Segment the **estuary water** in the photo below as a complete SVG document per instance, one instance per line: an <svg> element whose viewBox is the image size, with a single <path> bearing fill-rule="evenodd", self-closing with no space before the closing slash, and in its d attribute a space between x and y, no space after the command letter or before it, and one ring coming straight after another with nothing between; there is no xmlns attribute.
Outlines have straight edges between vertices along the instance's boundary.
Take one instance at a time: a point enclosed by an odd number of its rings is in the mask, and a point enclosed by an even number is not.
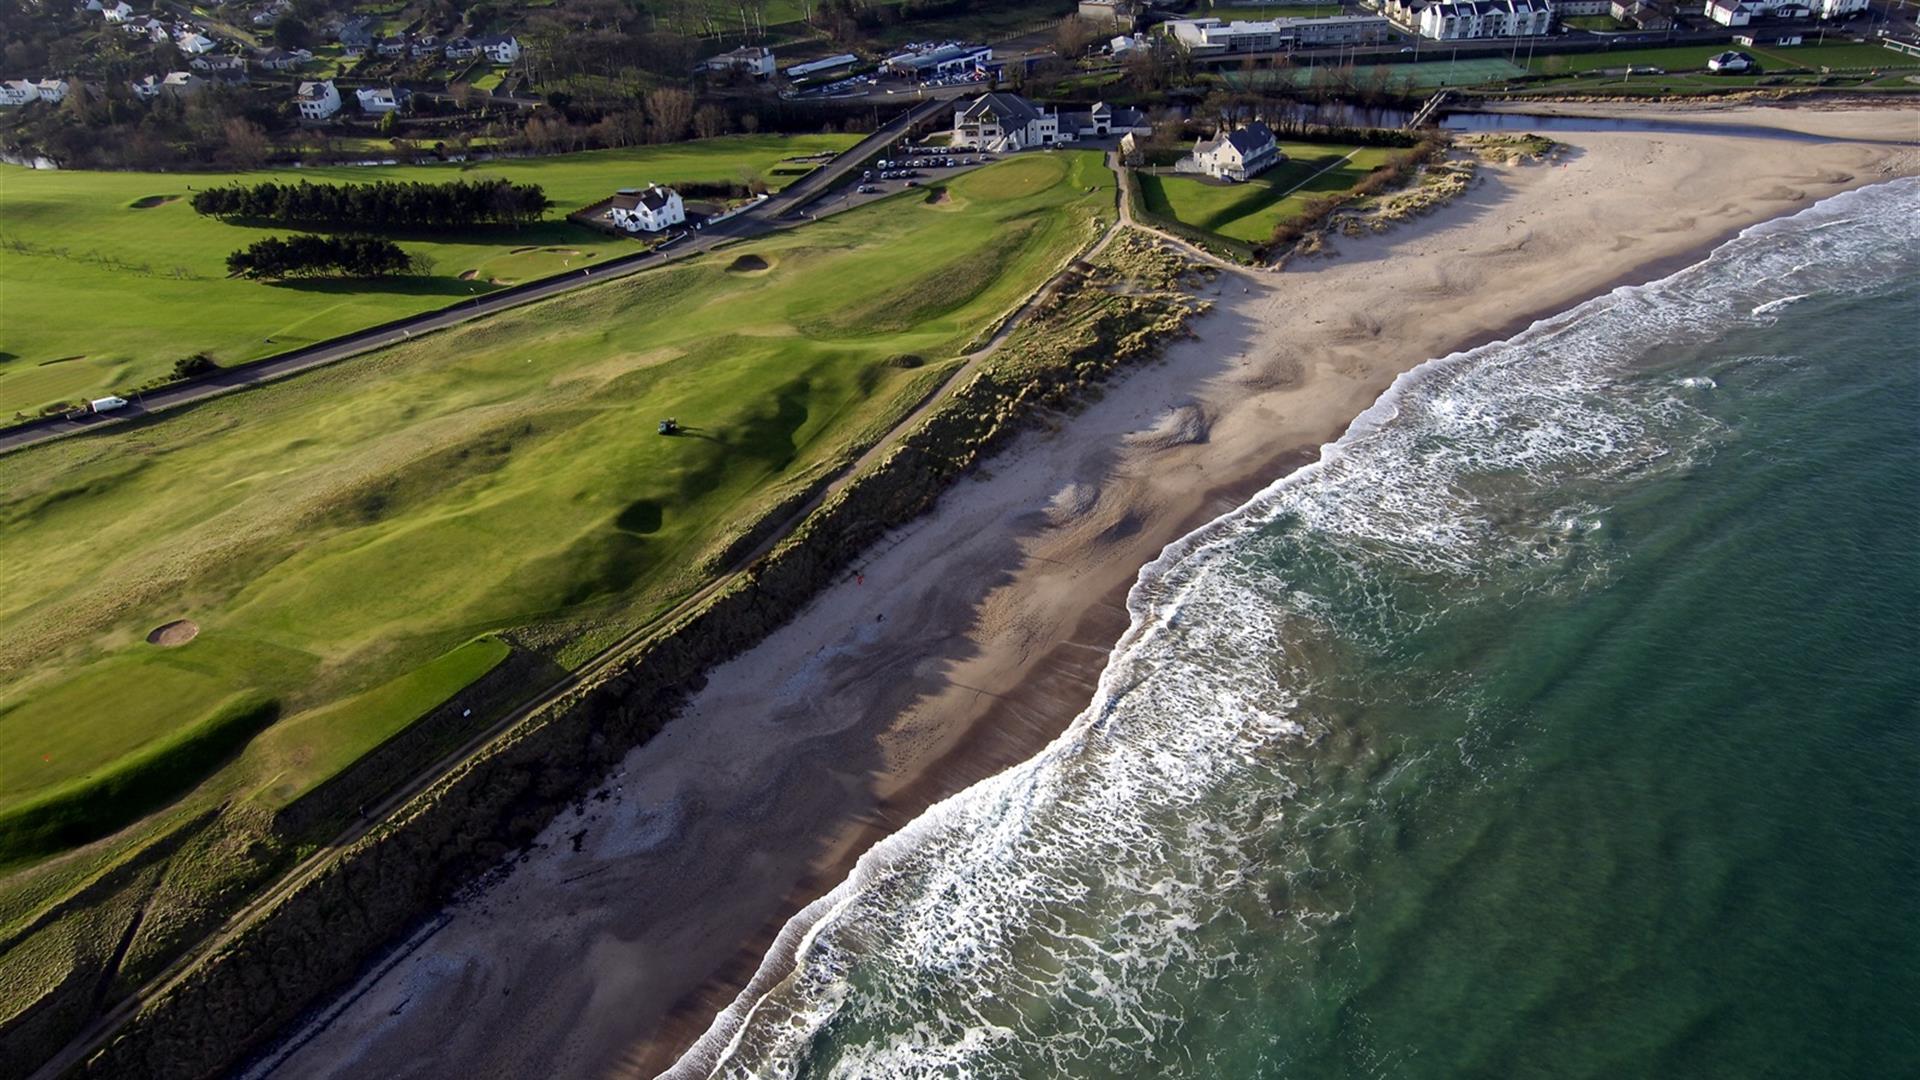
<svg viewBox="0 0 1920 1080"><path fill-rule="evenodd" d="M1913 1076L1920 1058L1920 297L1920 182L1904 181L1859 190L1748 231L1691 269L1596 299L1506 341L1432 362L1404 377L1315 464L1165 551L1131 592L1132 628L1113 653L1095 699L1064 736L1031 761L949 799L868 855L851 878L787 927L793 973L742 998L681 1067L723 1077L1002 1077Z"/></svg>

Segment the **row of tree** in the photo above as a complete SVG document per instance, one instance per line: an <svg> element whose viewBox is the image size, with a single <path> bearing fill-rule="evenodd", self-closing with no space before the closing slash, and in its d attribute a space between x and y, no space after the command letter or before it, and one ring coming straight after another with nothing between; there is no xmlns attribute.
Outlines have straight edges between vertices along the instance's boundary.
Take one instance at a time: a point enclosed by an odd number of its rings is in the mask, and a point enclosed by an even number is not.
<svg viewBox="0 0 1920 1080"><path fill-rule="evenodd" d="M295 184L272 182L211 188L195 194L190 205L202 215L285 224L351 223L353 227L376 230L452 230L488 225L521 225L539 220L552 205L540 186L494 179L435 183L316 184L305 181Z"/></svg>
<svg viewBox="0 0 1920 1080"><path fill-rule="evenodd" d="M229 272L239 277L277 279L299 277L387 277L415 270L415 260L396 244L384 238L368 236L328 236L301 234L284 239L273 237L265 238L229 255L226 261Z"/></svg>

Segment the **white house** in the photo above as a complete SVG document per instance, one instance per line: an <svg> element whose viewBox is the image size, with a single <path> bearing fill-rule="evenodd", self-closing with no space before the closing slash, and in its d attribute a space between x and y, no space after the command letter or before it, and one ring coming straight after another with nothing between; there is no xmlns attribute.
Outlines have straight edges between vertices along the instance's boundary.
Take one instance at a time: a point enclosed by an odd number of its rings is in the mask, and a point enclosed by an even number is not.
<svg viewBox="0 0 1920 1080"><path fill-rule="evenodd" d="M1051 145L1062 141L1060 119L1056 113L1044 110L1025 98L1011 93L996 92L987 94L955 110L952 145L996 152L1012 152L1035 146Z"/></svg>
<svg viewBox="0 0 1920 1080"><path fill-rule="evenodd" d="M629 232L656 232L685 222L684 202L676 191L650 183L646 189L622 191L612 200L609 215L614 225Z"/></svg>
<svg viewBox="0 0 1920 1080"><path fill-rule="evenodd" d="M356 89L355 93L360 109L369 115L379 115L394 112L399 108L399 101L393 89L389 88Z"/></svg>
<svg viewBox="0 0 1920 1080"><path fill-rule="evenodd" d="M325 120L339 111L342 102L334 83L330 80L302 81L297 90L295 99L302 120L315 121Z"/></svg>
<svg viewBox="0 0 1920 1080"><path fill-rule="evenodd" d="M1742 73L1753 69L1754 61L1747 54L1736 51L1725 51L1709 59L1707 65L1709 72Z"/></svg>
<svg viewBox="0 0 1920 1080"><path fill-rule="evenodd" d="M1212 139L1197 142L1191 155L1178 164L1177 171L1196 171L1217 179L1235 182L1243 182L1283 160L1272 132L1264 123L1256 122L1235 130L1225 132Z"/></svg>
<svg viewBox="0 0 1920 1080"><path fill-rule="evenodd" d="M70 85L66 80L57 78L43 78L34 84L41 100L54 104L61 103L69 93Z"/></svg>
<svg viewBox="0 0 1920 1080"><path fill-rule="evenodd" d="M494 35L478 39L477 44L480 50L492 63L502 65L512 64L521 57L521 46L516 37L509 35Z"/></svg>
<svg viewBox="0 0 1920 1080"><path fill-rule="evenodd" d="M141 100L150 100L158 96L162 87L162 80L161 76L151 74L130 82L130 88L135 97Z"/></svg>
<svg viewBox="0 0 1920 1080"><path fill-rule="evenodd" d="M1817 12L1820 18L1825 19L1845 18L1868 11L1868 0L1817 0Z"/></svg>
<svg viewBox="0 0 1920 1080"><path fill-rule="evenodd" d="M465 37L455 37L447 41L444 47L444 55L450 59L469 59L479 54L479 47L472 39Z"/></svg>
<svg viewBox="0 0 1920 1080"><path fill-rule="evenodd" d="M26 80L10 80L0 83L0 106L13 107L23 106L40 100L40 93L36 83Z"/></svg>
<svg viewBox="0 0 1920 1080"><path fill-rule="evenodd" d="M1421 36L1437 40L1538 36L1549 33L1553 17L1552 6L1545 0L1442 0L1421 9L1419 29Z"/></svg>
<svg viewBox="0 0 1920 1080"><path fill-rule="evenodd" d="M198 56L213 52L217 47L217 43L212 39L189 28L177 30L174 36L175 45L186 56Z"/></svg>
<svg viewBox="0 0 1920 1080"><path fill-rule="evenodd" d="M1754 18L1765 17L1783 19L1806 18L1813 16L1815 9L1802 0L1707 0L1701 12L1717 23L1730 28L1749 25ZM1812 0L1819 4L1825 0Z"/></svg>
<svg viewBox="0 0 1920 1080"><path fill-rule="evenodd" d="M702 67L711 71L740 71L756 78L768 78L775 72L775 57L772 50L762 46L743 46L709 58L703 62Z"/></svg>
<svg viewBox="0 0 1920 1080"><path fill-rule="evenodd" d="M1151 134L1152 128L1144 113L1139 110L1125 107L1116 109L1104 102L1098 102L1087 111L1062 113L1058 119L1062 142L1078 138L1099 138L1114 135L1136 134L1143 135Z"/></svg>
<svg viewBox="0 0 1920 1080"><path fill-rule="evenodd" d="M133 16L133 8L124 0L120 0L110 6L103 6L101 10L103 18L109 23L120 24L129 21Z"/></svg>

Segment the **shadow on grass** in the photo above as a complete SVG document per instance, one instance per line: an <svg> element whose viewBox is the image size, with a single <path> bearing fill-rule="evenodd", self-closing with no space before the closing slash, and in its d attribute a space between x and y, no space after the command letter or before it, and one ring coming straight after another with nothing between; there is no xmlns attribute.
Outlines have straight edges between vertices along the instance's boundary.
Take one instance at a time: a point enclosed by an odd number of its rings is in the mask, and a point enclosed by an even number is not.
<svg viewBox="0 0 1920 1080"><path fill-rule="evenodd" d="M270 287L308 293L342 296L372 294L460 298L475 297L505 288L485 281L441 276L401 276L388 278L337 279L291 279L263 282Z"/></svg>

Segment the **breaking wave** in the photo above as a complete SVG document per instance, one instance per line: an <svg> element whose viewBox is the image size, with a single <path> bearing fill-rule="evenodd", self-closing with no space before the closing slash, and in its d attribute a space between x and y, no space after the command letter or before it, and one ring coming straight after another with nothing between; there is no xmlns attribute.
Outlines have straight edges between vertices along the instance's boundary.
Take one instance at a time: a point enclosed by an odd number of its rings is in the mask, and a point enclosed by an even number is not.
<svg viewBox="0 0 1920 1080"><path fill-rule="evenodd" d="M1210 1076L1218 1069L1191 1053L1188 1028L1226 1023L1236 1001L1229 973L1283 981L1308 969L1316 943L1349 909L1352 894L1322 825L1369 811L1368 785L1347 782L1327 763L1358 760L1351 719L1383 696L1472 705L1473 686L1356 678L1355 669L1391 670L1396 649L1453 611L1509 604L1516 594L1580 594L1605 580L1620 551L1608 542L1608 507L1649 476L1689 468L1739 435L1699 409L1697 392L1766 357L1741 358L1701 373L1704 347L1792 302L1857 292L1905 271L1920 235L1920 182L1899 181L1835 197L1797 215L1751 228L1702 262L1655 283L1615 290L1504 341L1429 362L1403 376L1313 463L1173 545L1143 570L1128 599L1132 617L1087 709L1042 753L937 805L863 857L849 879L791 920L753 983L667 1075L680 1077L1133 1075ZM1287 1050L1276 1046L1266 1061L1283 1070Z"/></svg>

